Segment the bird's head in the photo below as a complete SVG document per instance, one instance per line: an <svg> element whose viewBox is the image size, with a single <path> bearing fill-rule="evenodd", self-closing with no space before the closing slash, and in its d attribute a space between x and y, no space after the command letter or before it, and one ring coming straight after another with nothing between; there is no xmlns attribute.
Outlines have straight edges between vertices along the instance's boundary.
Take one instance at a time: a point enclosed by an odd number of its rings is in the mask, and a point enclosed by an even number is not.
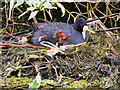
<svg viewBox="0 0 120 90"><path fill-rule="evenodd" d="M65 35L63 31L62 30L58 30L54 33L54 37L58 38L56 37L60 38L58 37L63 37Z"/></svg>
<svg viewBox="0 0 120 90"><path fill-rule="evenodd" d="M83 18L78 18L75 22L73 26L74 28L75 29L80 32L81 32L84 39L86 42L87 37L88 39L87 32L88 28L87 24L87 20L86 20Z"/></svg>
<svg viewBox="0 0 120 90"><path fill-rule="evenodd" d="M85 25L86 27L87 25L87 21L83 18L80 18L76 19L76 20L73 26L75 27L73 28L80 32L82 32Z"/></svg>
<svg viewBox="0 0 120 90"><path fill-rule="evenodd" d="M65 35L63 31L62 30L58 30L60 38L61 37L63 37Z"/></svg>
<svg viewBox="0 0 120 90"><path fill-rule="evenodd" d="M69 40L70 34L68 35L64 35L63 37L59 38L59 42L63 44Z"/></svg>

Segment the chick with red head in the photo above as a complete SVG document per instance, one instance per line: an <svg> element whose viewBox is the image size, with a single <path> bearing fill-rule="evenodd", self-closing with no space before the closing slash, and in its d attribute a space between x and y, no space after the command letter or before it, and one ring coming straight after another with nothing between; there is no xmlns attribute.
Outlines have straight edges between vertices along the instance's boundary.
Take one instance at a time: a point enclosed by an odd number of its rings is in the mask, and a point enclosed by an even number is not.
<svg viewBox="0 0 120 90"><path fill-rule="evenodd" d="M54 37L57 38L63 37L65 35L63 31L62 30L58 30L54 33Z"/></svg>
<svg viewBox="0 0 120 90"><path fill-rule="evenodd" d="M64 35L64 36L59 38L59 43L63 44L67 42L69 40L70 34L68 35Z"/></svg>

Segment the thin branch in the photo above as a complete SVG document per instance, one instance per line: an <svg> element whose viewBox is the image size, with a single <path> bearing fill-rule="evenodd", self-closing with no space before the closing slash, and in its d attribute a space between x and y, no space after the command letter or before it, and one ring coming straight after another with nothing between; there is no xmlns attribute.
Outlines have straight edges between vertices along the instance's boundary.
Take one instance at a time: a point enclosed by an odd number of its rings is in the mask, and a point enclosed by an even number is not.
<svg viewBox="0 0 120 90"><path fill-rule="evenodd" d="M94 21L105 18L113 16L120 15L120 13L115 13L113 14L112 14L101 17L95 19L89 20L87 20L87 22L91 22Z"/></svg>
<svg viewBox="0 0 120 90"><path fill-rule="evenodd" d="M95 30L93 31L98 32L111 31L116 30L120 30L120 27L116 27L114 28L110 28L106 29L102 30L104 29Z"/></svg>
<svg viewBox="0 0 120 90"><path fill-rule="evenodd" d="M0 45L6 46L17 47L30 48L34 48L47 49L51 49L48 47L36 46L24 45L20 45L10 44L0 43Z"/></svg>

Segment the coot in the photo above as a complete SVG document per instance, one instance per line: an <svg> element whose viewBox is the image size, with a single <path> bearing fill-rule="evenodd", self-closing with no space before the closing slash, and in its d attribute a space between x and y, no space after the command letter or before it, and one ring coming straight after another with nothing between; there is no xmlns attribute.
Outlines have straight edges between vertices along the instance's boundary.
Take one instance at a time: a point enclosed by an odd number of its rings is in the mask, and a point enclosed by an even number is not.
<svg viewBox="0 0 120 90"><path fill-rule="evenodd" d="M34 45L39 46L40 46L40 43L39 38L42 36L46 35L48 37L42 38L42 41L48 41L54 44L56 44L56 43L58 40L58 38L55 38L54 35L57 30L61 30L65 32L64 33L65 35L69 35L70 33L69 40L65 43L63 44L65 45L72 44L76 44L81 43L85 41L86 41L87 43L88 39L83 38L82 32L84 31L83 29L86 25L87 27L87 21L83 18L78 18L73 25L68 24L61 22L44 23L34 23L33 26L33 41ZM84 37L88 37L88 35L86 34L87 36Z"/></svg>

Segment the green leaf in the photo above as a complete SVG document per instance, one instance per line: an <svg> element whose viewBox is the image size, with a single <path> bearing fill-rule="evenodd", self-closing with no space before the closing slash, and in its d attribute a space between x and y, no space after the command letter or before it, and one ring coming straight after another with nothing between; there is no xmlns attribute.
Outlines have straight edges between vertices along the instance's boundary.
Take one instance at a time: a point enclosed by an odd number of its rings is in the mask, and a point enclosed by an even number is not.
<svg viewBox="0 0 120 90"><path fill-rule="evenodd" d="M14 0L11 0L10 2L10 6L9 15L9 20L11 16L11 12L14 4Z"/></svg>
<svg viewBox="0 0 120 90"><path fill-rule="evenodd" d="M43 3L42 1L39 5L40 10L41 9L43 4Z"/></svg>
<svg viewBox="0 0 120 90"><path fill-rule="evenodd" d="M18 18L19 18L27 13L29 11L25 11L25 12L18 16Z"/></svg>
<svg viewBox="0 0 120 90"><path fill-rule="evenodd" d="M91 29L88 28L88 32L89 31L92 33L97 33Z"/></svg>
<svg viewBox="0 0 120 90"><path fill-rule="evenodd" d="M36 2L37 0L29 0L30 3L33 3ZM38 1L40 1L38 0Z"/></svg>
<svg viewBox="0 0 120 90"><path fill-rule="evenodd" d="M96 58L99 60L102 58L100 56Z"/></svg>
<svg viewBox="0 0 120 90"><path fill-rule="evenodd" d="M14 7L14 8L24 3L24 0L17 0L17 2Z"/></svg>
<svg viewBox="0 0 120 90"><path fill-rule="evenodd" d="M26 51L25 56L29 54L27 53Z"/></svg>
<svg viewBox="0 0 120 90"><path fill-rule="evenodd" d="M26 9L28 10L26 11L17 17L19 18L26 14L28 11L36 9L34 7L30 7Z"/></svg>
<svg viewBox="0 0 120 90"><path fill-rule="evenodd" d="M61 8L62 14L61 18L62 17L65 15L65 10L64 6L60 3L56 3L59 8Z"/></svg>
<svg viewBox="0 0 120 90"><path fill-rule="evenodd" d="M21 69L19 69L18 75L20 78L21 74Z"/></svg>
<svg viewBox="0 0 120 90"><path fill-rule="evenodd" d="M37 83L39 83L40 85L41 81L41 77L39 73L39 71L36 77Z"/></svg>
<svg viewBox="0 0 120 90"><path fill-rule="evenodd" d="M46 8L48 8L53 6L48 2L46 2L42 5Z"/></svg>
<svg viewBox="0 0 120 90"><path fill-rule="evenodd" d="M33 13L32 11L28 19L29 20L35 16L37 16L35 15L39 12L38 11L34 11Z"/></svg>
<svg viewBox="0 0 120 90"><path fill-rule="evenodd" d="M88 47L91 43L90 40L87 44Z"/></svg>
<svg viewBox="0 0 120 90"><path fill-rule="evenodd" d="M45 7L40 10L43 10L44 8L49 9L57 9L57 7L53 7L49 2L46 2L42 5Z"/></svg>
<svg viewBox="0 0 120 90"><path fill-rule="evenodd" d="M30 88L39 88L41 83L41 77L39 73L38 71L38 73L35 80L33 82L29 87Z"/></svg>
<svg viewBox="0 0 120 90"><path fill-rule="evenodd" d="M34 88L38 87L38 84L36 78L33 82L33 83L30 88Z"/></svg>
<svg viewBox="0 0 120 90"><path fill-rule="evenodd" d="M36 8L32 7L30 7L26 9L28 10L26 11L34 10Z"/></svg>

